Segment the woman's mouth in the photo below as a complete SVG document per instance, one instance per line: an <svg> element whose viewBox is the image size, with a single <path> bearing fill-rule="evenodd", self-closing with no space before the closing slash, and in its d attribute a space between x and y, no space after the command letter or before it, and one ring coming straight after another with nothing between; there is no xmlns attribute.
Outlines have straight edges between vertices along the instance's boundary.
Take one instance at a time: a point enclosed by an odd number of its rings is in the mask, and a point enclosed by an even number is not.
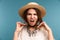
<svg viewBox="0 0 60 40"><path fill-rule="evenodd" d="M30 22L34 22L34 20L30 20Z"/></svg>
<svg viewBox="0 0 60 40"><path fill-rule="evenodd" d="M34 26L36 23L36 21L34 20L29 20L29 24L30 26Z"/></svg>

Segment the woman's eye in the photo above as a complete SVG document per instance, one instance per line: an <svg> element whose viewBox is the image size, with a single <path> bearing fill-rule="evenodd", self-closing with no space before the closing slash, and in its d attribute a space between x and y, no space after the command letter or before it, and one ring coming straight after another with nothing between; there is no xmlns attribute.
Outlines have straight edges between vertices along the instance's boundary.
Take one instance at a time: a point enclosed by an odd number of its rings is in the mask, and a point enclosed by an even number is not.
<svg viewBox="0 0 60 40"><path fill-rule="evenodd" d="M32 14L28 14L26 15L30 15Z"/></svg>
<svg viewBox="0 0 60 40"><path fill-rule="evenodd" d="M36 15L38 14L33 14Z"/></svg>

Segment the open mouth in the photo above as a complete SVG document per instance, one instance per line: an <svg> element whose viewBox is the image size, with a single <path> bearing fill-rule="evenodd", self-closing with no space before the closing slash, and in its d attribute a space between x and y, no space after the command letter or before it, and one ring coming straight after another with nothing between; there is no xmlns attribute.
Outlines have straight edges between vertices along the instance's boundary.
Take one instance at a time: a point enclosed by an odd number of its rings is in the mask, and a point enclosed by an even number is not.
<svg viewBox="0 0 60 40"><path fill-rule="evenodd" d="M30 22L34 22L34 20L30 20Z"/></svg>
<svg viewBox="0 0 60 40"><path fill-rule="evenodd" d="M34 26L36 24L35 20L30 20L29 23L30 26Z"/></svg>

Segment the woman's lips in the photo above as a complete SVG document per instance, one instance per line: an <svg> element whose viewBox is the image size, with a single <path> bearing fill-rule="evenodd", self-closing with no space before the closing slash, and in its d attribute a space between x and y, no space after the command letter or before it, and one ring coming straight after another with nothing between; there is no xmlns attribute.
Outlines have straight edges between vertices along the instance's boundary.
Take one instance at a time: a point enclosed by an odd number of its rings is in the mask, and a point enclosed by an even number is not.
<svg viewBox="0 0 60 40"><path fill-rule="evenodd" d="M34 22L34 20L30 20L30 22Z"/></svg>
<svg viewBox="0 0 60 40"><path fill-rule="evenodd" d="M33 24L34 24L35 21L34 20L30 20L30 23Z"/></svg>

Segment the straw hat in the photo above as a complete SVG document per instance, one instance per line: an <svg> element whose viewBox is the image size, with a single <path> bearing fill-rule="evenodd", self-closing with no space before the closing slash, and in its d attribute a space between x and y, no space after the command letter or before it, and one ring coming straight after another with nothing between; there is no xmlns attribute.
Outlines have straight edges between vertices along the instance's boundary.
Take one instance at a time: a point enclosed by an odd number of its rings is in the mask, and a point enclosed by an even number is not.
<svg viewBox="0 0 60 40"><path fill-rule="evenodd" d="M31 2L21 8L19 11L19 15L24 19L23 14L26 9L31 8L36 8L40 10L41 12L41 18L43 18L45 16L46 12L45 8L38 4L34 2Z"/></svg>

